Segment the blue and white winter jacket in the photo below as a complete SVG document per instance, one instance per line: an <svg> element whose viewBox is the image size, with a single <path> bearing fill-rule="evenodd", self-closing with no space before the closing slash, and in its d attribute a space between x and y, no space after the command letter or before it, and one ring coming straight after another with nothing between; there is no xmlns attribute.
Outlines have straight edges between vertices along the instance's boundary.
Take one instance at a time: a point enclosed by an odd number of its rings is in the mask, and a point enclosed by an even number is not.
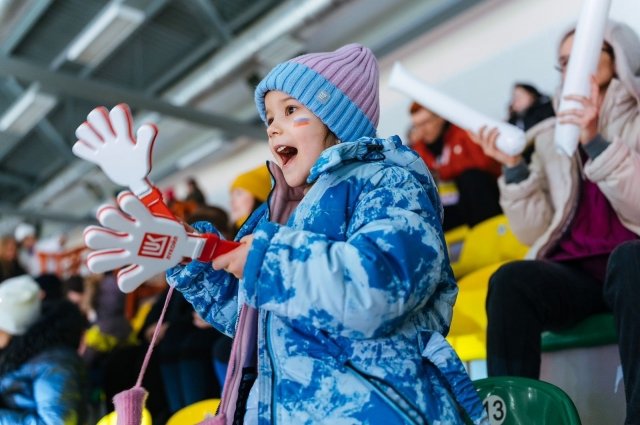
<svg viewBox="0 0 640 425"><path fill-rule="evenodd" d="M257 353L260 424L463 424L460 412L463 406L476 424L485 420L480 402L456 354L443 338L450 324L457 287L451 271L441 227L441 207L434 182L422 160L395 136L387 140L367 138L326 148L312 169L307 183L313 184L283 225L273 222L273 209L284 194L291 192L278 177L268 201L247 220L237 238L253 233L254 237L241 281L223 271L214 271L209 263L194 262L168 271L168 281L184 294L203 318L233 337L242 305L258 309ZM198 230L211 231L206 225Z"/></svg>

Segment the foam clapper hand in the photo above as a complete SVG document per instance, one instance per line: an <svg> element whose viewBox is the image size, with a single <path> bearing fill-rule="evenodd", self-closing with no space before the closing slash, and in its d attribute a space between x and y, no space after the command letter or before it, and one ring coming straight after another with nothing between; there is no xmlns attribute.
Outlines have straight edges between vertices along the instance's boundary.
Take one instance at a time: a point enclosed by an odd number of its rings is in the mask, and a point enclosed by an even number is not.
<svg viewBox="0 0 640 425"><path fill-rule="evenodd" d="M118 204L122 211L112 206L104 206L98 212L98 221L105 227L91 226L85 230L85 242L88 247L97 251L90 254L87 261L89 269L95 274L127 266L119 271L117 279L120 290L130 292L152 276L178 264L185 257L206 261L210 261L216 256L234 249L239 243L221 240L217 234L204 234L188 233L163 202L161 193L147 177L151 169L152 152L158 128L151 124L141 126L134 137L132 127L132 115L127 105L119 104L110 111L101 106L90 112L86 121L76 129L78 140L73 147L74 154L98 165L115 184L128 187L132 191L122 193L118 198Z"/></svg>

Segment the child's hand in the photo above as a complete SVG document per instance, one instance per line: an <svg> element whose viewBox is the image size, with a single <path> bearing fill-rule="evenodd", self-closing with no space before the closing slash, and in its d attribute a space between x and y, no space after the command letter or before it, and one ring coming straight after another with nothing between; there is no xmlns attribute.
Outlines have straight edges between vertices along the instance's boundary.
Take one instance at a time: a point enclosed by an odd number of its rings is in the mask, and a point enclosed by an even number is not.
<svg viewBox="0 0 640 425"><path fill-rule="evenodd" d="M243 276L243 272L249 250L250 250L253 239L253 235L247 235L240 240L241 245L240 246L225 254L216 257L212 263L214 270L224 270L232 274L240 280Z"/></svg>

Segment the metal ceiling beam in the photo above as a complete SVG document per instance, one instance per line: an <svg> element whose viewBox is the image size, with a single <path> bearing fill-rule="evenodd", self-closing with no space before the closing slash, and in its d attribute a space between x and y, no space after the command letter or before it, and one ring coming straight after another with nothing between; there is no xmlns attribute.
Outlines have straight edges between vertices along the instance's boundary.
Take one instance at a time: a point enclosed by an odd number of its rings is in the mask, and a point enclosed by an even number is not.
<svg viewBox="0 0 640 425"><path fill-rule="evenodd" d="M44 118L36 125L35 129L45 138L54 143L53 145L64 159L70 160L75 158L70 149L70 147L64 140L64 138L54 126L50 122L47 118ZM10 78L5 85L16 99L20 98L24 94L24 90L14 78ZM17 144L26 137L22 136L20 139L15 140L13 146L17 145ZM0 160L6 156L4 155L0 155ZM10 149L4 152L8 153Z"/></svg>
<svg viewBox="0 0 640 425"><path fill-rule="evenodd" d="M180 61L163 73L160 77L156 79L144 90L147 95L154 95L175 81L181 76L185 74L190 69L209 55L220 45L220 40L213 38L209 38L209 39L192 51L186 56L180 59Z"/></svg>
<svg viewBox="0 0 640 425"><path fill-rule="evenodd" d="M4 132L0 132L0 158L2 158L8 154L19 142L21 140L21 136L12 133Z"/></svg>
<svg viewBox="0 0 640 425"><path fill-rule="evenodd" d="M0 54L9 56L16 47L26 36L40 18L48 9L53 2L53 0L41 0L36 2L26 12L24 17L12 31L10 35L0 48Z"/></svg>
<svg viewBox="0 0 640 425"><path fill-rule="evenodd" d="M97 220L93 217L89 216L76 216L69 214L44 210L40 209L36 210L15 208L10 206L0 205L0 215L22 217L23 219L42 220L69 223L80 225L96 224Z"/></svg>
<svg viewBox="0 0 640 425"><path fill-rule="evenodd" d="M482 3L485 0L448 0L439 2L436 7L423 21L419 22L397 35L389 37L385 37L384 42L375 48L375 53L378 58L392 52L399 47L404 45L460 13L464 10Z"/></svg>
<svg viewBox="0 0 640 425"><path fill-rule="evenodd" d="M211 23L223 40L228 42L232 39L233 35L230 27L226 24L216 8L212 3L207 0L195 0L196 5L203 14Z"/></svg>
<svg viewBox="0 0 640 425"><path fill-rule="evenodd" d="M188 104L234 76L267 45L282 36L296 31L332 11L342 0L290 0L280 4L248 29L240 34L201 65L182 81L178 83L168 90L165 96L178 104Z"/></svg>
<svg viewBox="0 0 640 425"><path fill-rule="evenodd" d="M27 191L31 189L33 182L23 178L19 177L14 174L10 174L5 172L0 172L0 183L21 188L22 191Z"/></svg>
<svg viewBox="0 0 640 425"><path fill-rule="evenodd" d="M99 103L115 104L124 102L135 108L149 110L204 126L219 129L233 137L246 136L261 140L264 136L264 127L241 122L220 115L210 114L191 108L182 106L176 106L163 100L151 97L145 94L117 87L113 85L89 80L79 79L75 77L52 71L22 60L4 57L0 57L0 75L13 76L25 81L38 81L42 87L48 92L85 99Z"/></svg>

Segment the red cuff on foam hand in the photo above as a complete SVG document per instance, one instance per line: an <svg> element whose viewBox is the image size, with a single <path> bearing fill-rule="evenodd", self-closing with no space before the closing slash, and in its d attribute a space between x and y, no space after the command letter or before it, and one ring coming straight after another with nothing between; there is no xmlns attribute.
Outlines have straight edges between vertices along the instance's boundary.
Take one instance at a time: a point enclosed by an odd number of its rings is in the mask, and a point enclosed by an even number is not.
<svg viewBox="0 0 640 425"><path fill-rule="evenodd" d="M156 187L152 187L151 193L142 197L141 200L145 206L149 209L154 216L159 217L170 219L176 221L176 218L164 202L160 191Z"/></svg>
<svg viewBox="0 0 640 425"><path fill-rule="evenodd" d="M206 262L211 261L218 256L226 253L238 247L240 244L239 242L229 241L221 239L217 234L207 233L199 236L206 238L205 246L203 248L202 252L198 258L199 261Z"/></svg>

